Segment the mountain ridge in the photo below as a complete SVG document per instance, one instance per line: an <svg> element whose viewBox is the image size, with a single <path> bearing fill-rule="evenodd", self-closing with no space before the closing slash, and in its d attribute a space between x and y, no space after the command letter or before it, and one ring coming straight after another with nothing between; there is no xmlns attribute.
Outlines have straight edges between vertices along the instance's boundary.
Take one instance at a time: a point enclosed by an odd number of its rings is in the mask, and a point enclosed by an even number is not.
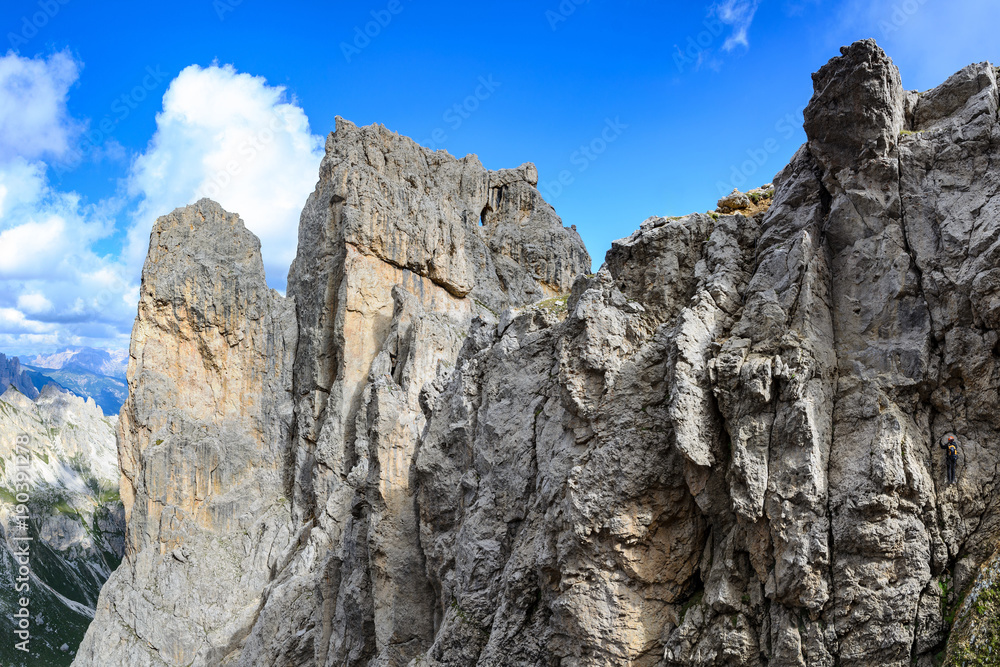
<svg viewBox="0 0 1000 667"><path fill-rule="evenodd" d="M94 401L63 392L48 383L34 401L12 387L0 396L0 535L0 580L10 590L21 594L1 598L3 632L15 638L12 622L19 598L29 599L30 620L28 654L15 649L13 641L0 645L0 660L11 667L63 667L69 664L94 614L101 587L123 556L124 518L117 491L118 471L114 431L115 417L105 417ZM27 532L18 527L18 492L27 494ZM29 562L30 576L21 579L16 555ZM27 556L22 555L23 535L31 538Z"/></svg>
<svg viewBox="0 0 1000 667"><path fill-rule="evenodd" d="M539 195L534 166L487 172L473 155L456 161L378 126L358 127L339 118L303 216L286 298L266 288L258 242L236 215L205 199L160 218L153 229L130 352L130 393L118 424L128 542L124 562L107 583L74 665L806 665L935 665L979 650L959 628L978 627L962 592L991 590L1000 522L995 493L1000 318L1000 173L991 158L1000 139L1000 87L992 64L969 65L926 94L903 90L897 67L871 39L845 47L813 76L814 94L804 114L807 141L775 179L771 206L751 216L706 214L647 219L633 235L615 242L596 274L579 238ZM955 485L946 484L939 442L952 433L967 453Z"/></svg>
<svg viewBox="0 0 1000 667"><path fill-rule="evenodd" d="M31 399L38 398L39 388L51 384L85 399L92 396L106 415L117 415L125 399L127 388L125 382L125 363L128 353L78 347L47 355L38 355L23 357L10 357L0 354L0 393L12 384Z"/></svg>
<svg viewBox="0 0 1000 667"><path fill-rule="evenodd" d="M39 393L38 389L34 385L30 377L26 375L18 357L8 357L0 352L0 394L7 391L10 386L12 386L30 399L38 398Z"/></svg>
<svg viewBox="0 0 1000 667"><path fill-rule="evenodd" d="M82 371L125 380L128 357L127 351L119 350L108 350L79 346L67 348L48 354L38 354L24 358L24 364L38 369Z"/></svg>

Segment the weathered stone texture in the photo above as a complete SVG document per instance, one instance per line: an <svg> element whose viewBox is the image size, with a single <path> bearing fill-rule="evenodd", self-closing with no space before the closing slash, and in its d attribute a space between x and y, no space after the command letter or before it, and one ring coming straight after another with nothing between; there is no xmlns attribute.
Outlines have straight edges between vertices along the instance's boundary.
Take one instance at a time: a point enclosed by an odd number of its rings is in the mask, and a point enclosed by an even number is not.
<svg viewBox="0 0 1000 667"><path fill-rule="evenodd" d="M119 457L122 475L121 490L127 517L127 550L124 562L104 588L95 619L80 649L76 664L216 665L241 642L253 621L273 571L293 538L289 502L283 498L291 416L291 365L296 333L293 304L266 287L258 240L246 230L239 218L204 200L159 219L153 229L132 339L128 376L130 393L119 420Z"/></svg>
<svg viewBox="0 0 1000 667"><path fill-rule="evenodd" d="M988 64L970 66L927 94L904 92L895 66L870 39L847 47L814 76L815 93L805 113L806 142L777 177L765 212L649 219L631 236L615 243L595 275L576 232L566 229L536 191L534 166L489 173L472 155L458 161L375 126L360 129L340 119L301 220L299 253L289 275L291 303L265 294L260 273L218 271L210 255L235 252L219 224L197 243L180 227L208 203L161 220L153 239L133 346L132 397L123 414L123 470L131 492L130 559L105 590L109 610L88 636L86 664L99 664L99 638L118 655L155 655L170 664L313 665L929 665L946 646L948 613L1000 539L996 500L1000 297L1000 180L994 161L999 133L997 71ZM236 519L249 501L262 537L248 546L240 575L219 565L199 570L248 592L201 590L191 604L171 597L191 583L175 573L214 556L245 526ZM940 440L956 433L964 453L956 486L946 486ZM204 626L194 652L162 640L152 624L176 638ZM292 500L288 511L268 505L282 488ZM168 480L161 445L180 466ZM224 599L229 615L206 613ZM130 627L153 649L125 637Z"/></svg>
<svg viewBox="0 0 1000 667"><path fill-rule="evenodd" d="M0 644L0 664L11 667L67 664L95 614L99 593L123 556L125 523L122 505L114 490L119 477L115 442L116 418L105 416L94 400L71 395L48 383L33 401L13 384L0 395L0 584L9 593L0 597L0 631L12 639ZM14 633L19 629L20 599L29 599L28 645L16 647L23 639Z"/></svg>

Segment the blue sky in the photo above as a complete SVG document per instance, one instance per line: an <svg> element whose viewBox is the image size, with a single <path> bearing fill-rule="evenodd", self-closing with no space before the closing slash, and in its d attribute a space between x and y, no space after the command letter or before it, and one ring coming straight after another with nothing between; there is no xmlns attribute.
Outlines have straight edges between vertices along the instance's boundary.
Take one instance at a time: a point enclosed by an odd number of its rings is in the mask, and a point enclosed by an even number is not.
<svg viewBox="0 0 1000 667"><path fill-rule="evenodd" d="M929 89L969 62L1000 61L1000 44L992 34L996 9L983 0L847 0L725 0L710 3L627 0L511 0L500 5L416 0L275 3L262 0L181 0L165 3L4 0L0 16L0 145L0 351L24 354L83 344L112 348L127 347L149 231L156 217L207 194L238 213L261 238L269 284L283 291L289 261L294 255L298 214L314 184L324 139L339 115L359 124L377 123L457 156L475 152L488 168L512 167L531 160L539 167L540 188L568 225L575 223L598 267L612 240L626 236L650 215L674 215L713 208L722 190L768 182L804 140L800 114L812 94L811 74L853 40L874 36L900 68L906 88Z"/></svg>

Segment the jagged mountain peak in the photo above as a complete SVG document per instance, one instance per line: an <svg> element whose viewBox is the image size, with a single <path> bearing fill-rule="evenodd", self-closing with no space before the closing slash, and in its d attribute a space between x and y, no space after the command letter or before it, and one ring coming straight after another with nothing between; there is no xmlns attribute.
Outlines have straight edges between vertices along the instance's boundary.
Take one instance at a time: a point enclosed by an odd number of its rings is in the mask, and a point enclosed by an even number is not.
<svg viewBox="0 0 1000 667"><path fill-rule="evenodd" d="M969 648L949 638L949 616L958 608L961 628L978 627L960 592L991 590L1000 526L994 494L997 470L1000 278L1000 174L993 159L1000 130L996 70L972 65L926 94L905 91L894 64L872 40L847 46L814 76L814 95L805 113L806 143L777 176L762 210L650 219L612 247L596 275L578 238L540 197L534 167L488 172L475 158L430 151L380 126L358 127L339 118L304 213L286 299L266 290L256 241L231 215L204 201L161 218L154 228L132 343L133 373L119 431L130 556L107 584L76 665L315 665L926 665ZM940 443L954 434L963 453L953 484Z"/></svg>
<svg viewBox="0 0 1000 667"><path fill-rule="evenodd" d="M0 392L3 392L12 387L30 399L38 396L38 391L32 382L31 378L25 373L18 357L8 357L0 352Z"/></svg>
<svg viewBox="0 0 1000 667"><path fill-rule="evenodd" d="M28 654L15 650L13 641L0 645L0 661L13 667L68 664L93 617L100 588L122 559L124 542L124 517L117 490L119 478L115 440L115 418L106 418L94 401L63 392L50 383L34 401L12 386L0 396L0 524L0 584L21 595L0 598L1 630L15 638L12 619L21 598L30 599L32 637ZM26 542L30 572L26 579L21 570ZM26 526L20 525L20 505L27 507Z"/></svg>

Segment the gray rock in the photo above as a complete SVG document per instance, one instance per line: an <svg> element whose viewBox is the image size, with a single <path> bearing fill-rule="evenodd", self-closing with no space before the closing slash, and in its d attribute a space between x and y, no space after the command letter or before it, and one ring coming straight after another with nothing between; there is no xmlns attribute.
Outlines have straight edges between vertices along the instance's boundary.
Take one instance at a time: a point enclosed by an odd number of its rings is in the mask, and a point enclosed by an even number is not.
<svg viewBox="0 0 1000 667"><path fill-rule="evenodd" d="M33 400L11 385L0 397L0 488L5 499L0 504L0 586L11 592L0 600L0 629L14 640L0 643L0 663L14 667L29 667L39 664L66 664L63 645L76 647L91 621L101 588L123 556L125 521L116 491L119 477L115 439L116 417L105 417L96 403L58 390L50 384ZM19 599L30 599L29 653L15 649L15 613L20 609ZM30 569L26 576L20 570L25 564Z"/></svg>
<svg viewBox="0 0 1000 667"><path fill-rule="evenodd" d="M123 495L129 515L129 559L108 586L76 664L283 664L307 661L331 665L362 659L404 665L433 642L435 598L425 573L410 468L426 417L424 409L451 370L475 317L494 320L502 310L567 293L574 276L590 269L590 260L576 231L565 228L537 192L534 166L489 173L473 155L460 160L427 150L380 127L358 128L341 119L329 139L318 186L302 215L300 251L290 273L287 301L266 291L257 242L236 217L205 200L160 219L153 231L133 338L129 401L122 412ZM199 579L207 582L195 596L189 591ZM279 502L288 488L291 504Z"/></svg>
<svg viewBox="0 0 1000 667"><path fill-rule="evenodd" d="M435 402L476 317L494 322L503 310L567 293L574 277L590 269L590 260L576 231L565 227L536 190L537 172L533 165L495 172L485 170L474 155L457 160L443 152L432 152L379 126L359 128L339 118L336 132L329 137L318 184L302 215L298 255L289 274L289 295L297 299L300 333L295 366L297 437L294 446L295 512L300 521L315 517L316 524L290 568L313 572L276 587L275 603L266 607L248 642L257 648L241 664L258 664L254 655L274 655L272 665L299 654L311 654L319 665L372 660L372 664L401 665L424 652L434 639L436 599L424 570L412 466L429 403ZM289 613L306 632L287 642L273 635ZM296 599L298 590L314 591L323 601L317 606L288 608L283 596Z"/></svg>
<svg viewBox="0 0 1000 667"><path fill-rule="evenodd" d="M4 354L0 353L0 394L5 393L11 385L18 391L26 396L30 399L35 399L40 394L28 375L23 370L18 357L7 358Z"/></svg>
<svg viewBox="0 0 1000 667"><path fill-rule="evenodd" d="M776 178L764 213L653 218L611 248L602 269L592 276L582 243L538 196L533 166L488 173L476 159L431 152L378 126L358 128L340 119L301 220L299 253L290 271L288 300L266 293L254 239L230 216L206 201L161 219L154 231L133 343L132 393L122 418L122 457L129 518L129 559L110 581L76 664L313 665L930 665L949 640L945 613L966 587L991 588L996 567L986 563L1000 538L996 487L1000 362L1000 178L993 159L999 137L997 74L992 65L971 65L928 94L906 92L889 58L870 39L847 47L814 76L815 93L804 115L808 141ZM964 452L957 485L946 485L940 439L954 432ZM984 628L965 606L962 628Z"/></svg>
<svg viewBox="0 0 1000 667"><path fill-rule="evenodd" d="M284 474L291 424L291 360L295 347L294 304L266 287L258 239L245 229L241 220L206 199L156 221L143 274L138 314L133 331L128 377L130 392L119 422L119 458L122 468L121 492L127 521L126 558L102 591L95 618L80 648L74 664L95 665L218 665L238 646L255 619L274 567L294 536Z"/></svg>
<svg viewBox="0 0 1000 667"><path fill-rule="evenodd" d="M734 189L733 192L718 200L717 205L719 211L725 213L731 213L751 208L752 202L749 196L741 192L737 189Z"/></svg>

